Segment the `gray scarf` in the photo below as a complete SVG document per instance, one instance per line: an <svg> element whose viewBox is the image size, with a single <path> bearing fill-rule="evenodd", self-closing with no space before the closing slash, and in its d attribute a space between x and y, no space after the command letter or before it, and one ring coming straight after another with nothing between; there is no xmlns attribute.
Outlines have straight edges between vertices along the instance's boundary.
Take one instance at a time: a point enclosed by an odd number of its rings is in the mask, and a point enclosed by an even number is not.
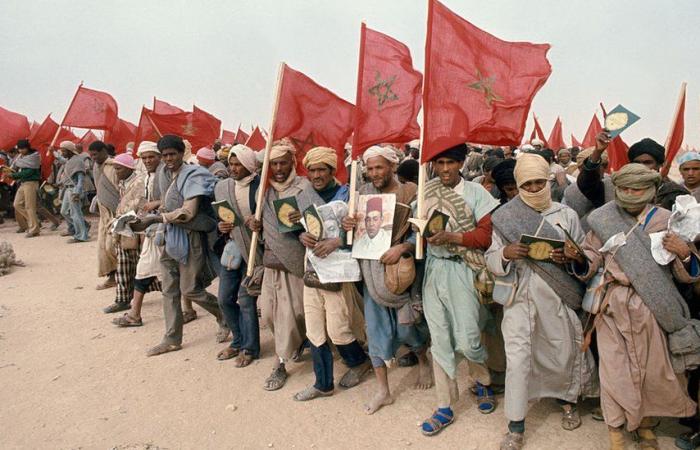
<svg viewBox="0 0 700 450"><path fill-rule="evenodd" d="M119 192L118 187L113 184L108 178L109 177L103 175L101 167L108 163L106 162L101 165L95 164L94 171L95 181L97 193L97 197L100 204L105 207L114 215L119 202Z"/></svg>
<svg viewBox="0 0 700 450"><path fill-rule="evenodd" d="M243 216L236 200L235 191L235 180L231 178L227 178L218 182L215 187L215 196L217 201L226 200L232 206L237 217L243 220ZM248 263L249 252L251 243L251 231L242 223L233 228L231 235L238 246L241 250L242 256L246 263ZM256 251L256 259L257 264L261 264L263 257L262 247L258 245Z"/></svg>
<svg viewBox="0 0 700 450"><path fill-rule="evenodd" d="M690 355L697 357L700 353L700 321L691 319L687 304L674 284L670 266L661 266L654 261L650 252L650 236L639 225L628 238L626 244L617 251L614 258L629 279L633 288L653 314L660 326L668 335L669 351L676 357ZM629 231L637 219L624 211L613 201L606 204L589 215L589 224L593 232L604 242L617 233Z"/></svg>
<svg viewBox="0 0 700 450"><path fill-rule="evenodd" d="M302 212L312 204L319 205L325 204L305 177L296 176L290 187L282 195L273 188L267 190L263 207L263 233L266 249L263 256L263 264L267 267L274 266L277 261L285 267L286 271L298 277L303 277L304 271L305 249L295 233L279 233L276 214L272 203L275 199L287 197L287 191L296 198L298 206Z"/></svg>
<svg viewBox="0 0 700 450"><path fill-rule="evenodd" d="M85 160L87 159L86 155L81 154L79 155L75 155L69 158L64 165L63 176L68 179L75 181L73 178L76 174L81 173L85 174Z"/></svg>
<svg viewBox="0 0 700 450"><path fill-rule="evenodd" d="M13 166L22 169L39 169L41 164L40 163L40 156L38 152L35 151L26 155L21 155L13 162Z"/></svg>
<svg viewBox="0 0 700 450"><path fill-rule="evenodd" d="M560 240L562 236L547 222L542 215L525 204L520 197L516 197L495 211L492 216L493 228L509 243L519 242L521 234L528 234L546 238ZM526 259L526 263L531 268L551 286L557 295L569 306L575 310L580 308L584 292L584 286L570 275L562 265ZM541 230L537 231L542 223Z"/></svg>

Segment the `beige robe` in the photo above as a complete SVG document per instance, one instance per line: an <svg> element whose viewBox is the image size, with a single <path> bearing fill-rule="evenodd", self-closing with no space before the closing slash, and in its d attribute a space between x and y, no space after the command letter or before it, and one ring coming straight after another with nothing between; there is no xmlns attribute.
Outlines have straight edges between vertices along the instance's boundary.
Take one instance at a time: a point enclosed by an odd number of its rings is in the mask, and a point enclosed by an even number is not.
<svg viewBox="0 0 700 450"><path fill-rule="evenodd" d="M98 238L98 276L106 276L115 271L117 263L116 252L113 241L108 231L110 223L114 218L113 214L105 207L101 205L98 200L97 204L99 209ZM118 182L115 169L111 162L110 158L101 165L101 176L107 176L114 186L118 186Z"/></svg>
<svg viewBox="0 0 700 450"><path fill-rule="evenodd" d="M512 422L525 419L530 402L545 398L555 398L575 403L580 396L590 397L597 395L598 389L595 373L595 363L590 352L583 353L580 349L583 338L582 324L575 311L565 304L556 293L524 260L508 261L503 258L503 250L507 243L494 231L491 245L485 254L488 269L497 277L503 277L516 270L517 282L515 297L511 304L503 307L502 331L506 352L505 417ZM563 232L555 225L559 223L568 230L573 237L581 242L584 236L576 213L571 209L554 202L551 207L541 214L560 234L560 239L565 239Z"/></svg>
<svg viewBox="0 0 700 450"><path fill-rule="evenodd" d="M618 428L626 423L629 431L637 430L643 417L687 417L696 413L696 405L687 395L684 377L678 378L672 369L666 335L657 322L652 313L631 285L629 280L618 263L607 254L601 254L598 250L605 244L590 230L583 245L583 249L592 262L587 273L580 277L585 280L593 276L601 264L609 263L608 270L614 279L608 286L606 293L608 306L597 326L597 343L599 355L599 370L601 389L601 404L606 424ZM666 230L670 212L659 208L644 230L649 233ZM672 264L673 275L683 282L691 281L690 276L677 258Z"/></svg>

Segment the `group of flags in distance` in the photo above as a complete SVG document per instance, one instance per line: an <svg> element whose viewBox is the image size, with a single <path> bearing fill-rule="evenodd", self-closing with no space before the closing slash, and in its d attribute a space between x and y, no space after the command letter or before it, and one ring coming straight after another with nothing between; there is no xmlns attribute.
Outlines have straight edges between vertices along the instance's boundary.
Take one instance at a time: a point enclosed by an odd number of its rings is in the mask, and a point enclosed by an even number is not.
<svg viewBox="0 0 700 450"><path fill-rule="evenodd" d="M478 28L436 0L428 0L428 17L426 38L424 75L414 68L408 46L362 23L355 105L341 98L306 75L283 64L278 81L275 111L268 139L289 138L297 148L297 162L301 162L306 151L315 146L322 145L336 149L338 157L338 180L346 181L344 153L346 143L351 142L353 159L359 158L364 150L372 145L384 143L404 143L421 138L421 162L426 162L446 148L465 142L477 144L518 146L522 142L526 122L534 96L546 82L552 70L546 56L550 45L504 41ZM18 139L29 137L34 147L43 152L42 172L51 170L52 156L49 147L65 139L88 145L98 137L91 131L78 138L68 127L103 131L105 141L113 144L118 152L124 152L127 143L154 140L165 134L176 134L190 141L194 150L221 139L224 144L243 143L258 151L266 147L267 139L257 126L249 135L240 128L235 132L221 129L221 120L196 106L189 112L154 97L152 108L142 107L138 125L119 118L117 102L110 94L84 87L80 84L60 125L49 114L42 123L30 125L25 116L0 108L0 148L11 147ZM667 144L667 153L674 157L683 140L684 86ZM557 119L548 139L546 138L534 113L534 127L530 139L538 138L555 151L564 147L561 118ZM618 135L608 149L611 169L615 170L625 163L627 146ZM571 136L572 145L593 146L602 127L595 113L581 143ZM418 123L417 116L423 106L422 128ZM297 172L305 173L300 163Z"/></svg>

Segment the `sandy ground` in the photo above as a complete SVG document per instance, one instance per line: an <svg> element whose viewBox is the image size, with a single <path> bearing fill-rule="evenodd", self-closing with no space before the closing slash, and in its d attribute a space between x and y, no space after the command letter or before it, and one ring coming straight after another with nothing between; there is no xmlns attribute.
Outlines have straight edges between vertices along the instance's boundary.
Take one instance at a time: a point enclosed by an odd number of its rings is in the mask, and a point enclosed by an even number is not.
<svg viewBox="0 0 700 450"><path fill-rule="evenodd" d="M154 358L146 358L145 351L160 340L164 323L158 294L147 295L143 311L144 327L118 330L100 309L113 301L114 290L96 291L96 242L69 245L55 232L43 231L41 238L27 239L15 232L13 220L0 226L0 240L9 240L25 264L0 280L0 449L98 449L319 448L437 448L496 449L507 424L500 407L488 417L477 412L472 395L464 395L457 406L457 421L437 437L422 437L417 426L434 408L434 391L415 391L410 388L417 375L416 368L392 369L389 376L396 402L370 417L361 411L375 384L371 378L349 391L337 390L335 396L299 404L291 396L313 381L308 352L301 364L290 363L291 377L282 391L266 392L261 387L273 364L273 342L269 330L262 330L262 359L243 369L236 369L231 362L219 362L214 357L222 345L215 342L216 323L205 311L199 310L199 319L186 325L183 350ZM571 433L560 428L560 413L554 402L546 399L532 408L527 420L526 449L607 449L606 425L591 419L588 406L582 406L583 426ZM659 431L662 448L674 448L673 436L681 429L668 419ZM336 362L336 381L344 371L343 364ZM466 387L469 381L462 375L459 386Z"/></svg>

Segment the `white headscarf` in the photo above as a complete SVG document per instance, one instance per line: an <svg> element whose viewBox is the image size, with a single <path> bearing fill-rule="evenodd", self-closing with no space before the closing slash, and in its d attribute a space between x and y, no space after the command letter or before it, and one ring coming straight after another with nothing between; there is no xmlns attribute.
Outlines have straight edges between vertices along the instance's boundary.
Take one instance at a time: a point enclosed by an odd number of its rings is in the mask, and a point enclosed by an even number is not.
<svg viewBox="0 0 700 450"><path fill-rule="evenodd" d="M145 153L151 152L160 154L161 153L158 148L156 143L151 141L143 141L139 144L137 152L137 156L140 157Z"/></svg>
<svg viewBox="0 0 700 450"><path fill-rule="evenodd" d="M369 148L364 152L362 157L365 165L369 159L375 157L380 156L388 161L393 164L399 164L399 158L395 150L391 147L383 147L375 145Z"/></svg>
<svg viewBox="0 0 700 450"><path fill-rule="evenodd" d="M248 147L242 144L237 144L230 149L228 158L235 156L246 169L252 174L257 172L258 167L258 163L255 151Z"/></svg>

